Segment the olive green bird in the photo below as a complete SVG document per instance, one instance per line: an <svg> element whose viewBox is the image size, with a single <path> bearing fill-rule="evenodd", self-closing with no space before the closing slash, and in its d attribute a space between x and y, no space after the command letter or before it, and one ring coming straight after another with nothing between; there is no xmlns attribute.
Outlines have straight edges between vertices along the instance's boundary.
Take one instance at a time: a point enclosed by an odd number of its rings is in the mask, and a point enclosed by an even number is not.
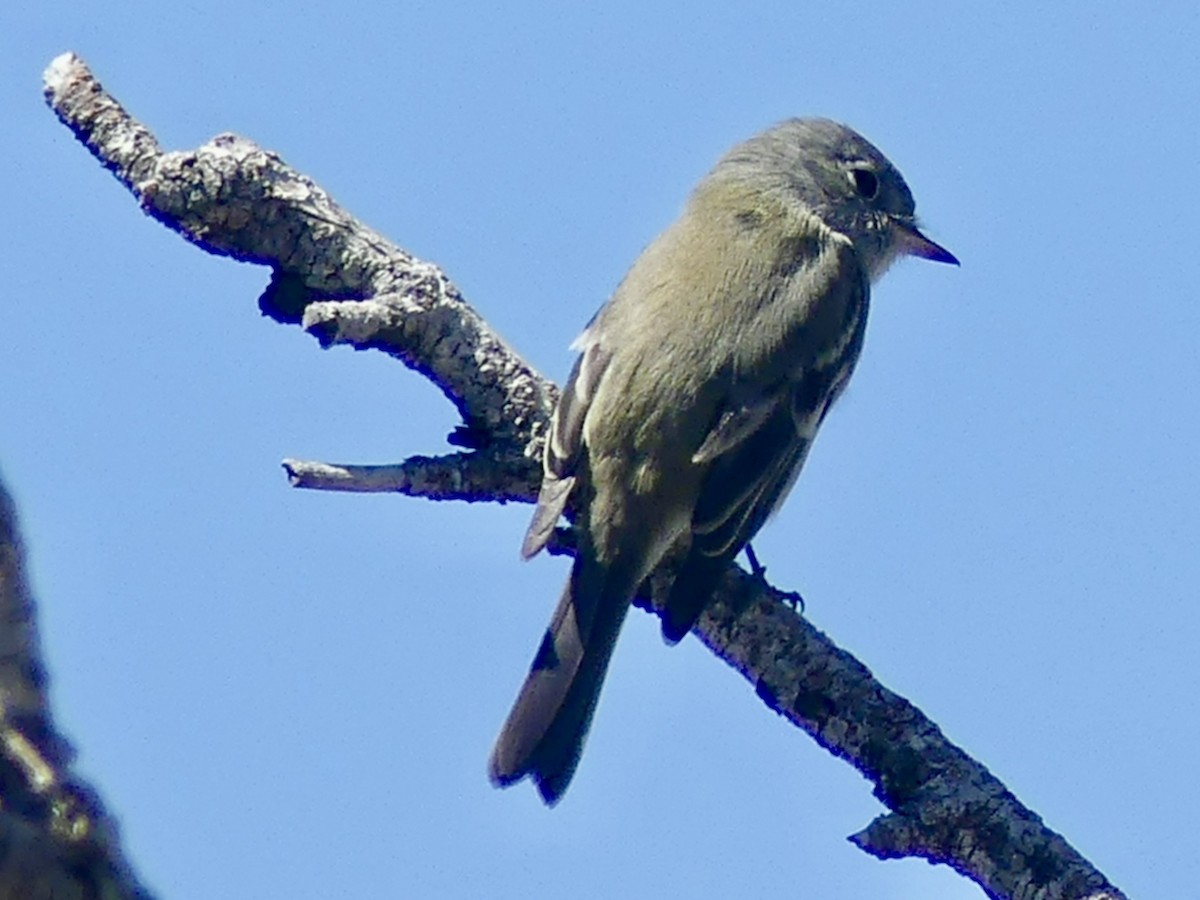
<svg viewBox="0 0 1200 900"><path fill-rule="evenodd" d="M527 559L545 547L569 502L576 511L577 554L568 581L490 759L490 777L502 787L531 775L546 804L558 802L574 774L620 629L638 586L669 554L683 561L662 605L664 638L675 643L693 627L710 597L717 577L787 497L822 421L850 378L863 346L871 284L902 254L957 265L955 257L917 230L913 197L899 172L874 146L850 128L823 118L785 121L733 148L695 188L680 217L650 244L574 345L580 353L548 430L542 488L521 552Z"/></svg>

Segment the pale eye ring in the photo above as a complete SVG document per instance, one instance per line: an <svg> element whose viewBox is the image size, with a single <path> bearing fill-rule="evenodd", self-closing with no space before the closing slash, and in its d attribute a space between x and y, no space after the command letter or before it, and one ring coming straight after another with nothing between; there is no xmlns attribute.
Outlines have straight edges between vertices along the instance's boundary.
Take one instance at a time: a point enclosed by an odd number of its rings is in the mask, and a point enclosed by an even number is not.
<svg viewBox="0 0 1200 900"><path fill-rule="evenodd" d="M862 167L854 167L849 170L848 175L857 193L866 200L874 200L878 194L880 186L878 176L868 168Z"/></svg>

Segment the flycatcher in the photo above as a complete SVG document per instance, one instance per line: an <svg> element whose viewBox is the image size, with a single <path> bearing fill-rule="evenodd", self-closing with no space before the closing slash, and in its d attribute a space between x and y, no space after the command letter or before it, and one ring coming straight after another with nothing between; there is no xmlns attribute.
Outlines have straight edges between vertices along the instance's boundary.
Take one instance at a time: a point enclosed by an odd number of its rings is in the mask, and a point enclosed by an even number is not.
<svg viewBox="0 0 1200 900"><path fill-rule="evenodd" d="M544 459L544 479L522 552L527 559L543 549L569 502L576 512L577 553L569 579L491 757L490 777L500 787L531 775L546 803L558 802L575 771L621 625L640 583L669 555L683 561L663 603L663 634L670 643L680 640L698 620L720 573L756 533L792 487L821 423L854 369L864 338L870 286L902 254L957 265L956 257L917 230L912 193L895 167L868 141L846 126L822 119L791 119L733 148L696 187L679 218L651 243L576 342L579 356L551 421Z"/></svg>

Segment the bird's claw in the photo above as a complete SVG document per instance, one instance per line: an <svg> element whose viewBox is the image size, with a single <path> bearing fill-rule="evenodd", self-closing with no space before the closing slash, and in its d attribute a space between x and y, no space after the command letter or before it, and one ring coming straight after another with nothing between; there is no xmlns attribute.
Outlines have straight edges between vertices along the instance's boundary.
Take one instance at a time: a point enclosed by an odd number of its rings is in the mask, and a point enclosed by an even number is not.
<svg viewBox="0 0 1200 900"><path fill-rule="evenodd" d="M805 611L805 602L803 596L797 591L783 591L770 584L766 578L766 567L760 563L750 544L746 543L744 550L751 568L751 574L767 588L780 594L783 602L790 606L792 610L802 615Z"/></svg>

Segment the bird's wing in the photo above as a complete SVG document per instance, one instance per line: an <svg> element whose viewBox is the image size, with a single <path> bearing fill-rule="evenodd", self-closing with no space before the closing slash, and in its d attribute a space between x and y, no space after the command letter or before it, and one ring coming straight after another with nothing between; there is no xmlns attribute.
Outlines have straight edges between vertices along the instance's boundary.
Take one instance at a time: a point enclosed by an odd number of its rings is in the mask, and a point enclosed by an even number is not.
<svg viewBox="0 0 1200 900"><path fill-rule="evenodd" d="M576 472L583 453L583 424L601 379L611 360L611 353L603 347L594 330L589 327L577 342L581 353L577 359L552 417L543 461L544 475L535 511L522 545L522 556L528 559L544 548L565 508L576 480Z"/></svg>
<svg viewBox="0 0 1200 900"><path fill-rule="evenodd" d="M787 495L798 476L822 420L847 381L861 350L869 296L869 281L847 241L824 241L815 256L801 261L776 295L764 304L760 323L746 330L733 385L714 424L693 457L694 464L708 466L692 516L692 542L663 603L663 635L671 643L683 638L699 618L725 565L749 542Z"/></svg>
<svg viewBox="0 0 1200 900"><path fill-rule="evenodd" d="M746 360L772 359L772 371L755 370L753 363L743 364L739 377L712 429L693 458L696 463L709 466L693 515L694 549L710 557L733 558L785 498L800 470L819 425L849 377L861 350L869 295L868 280L851 248L839 241L826 242L818 258L789 277L768 309L762 328L752 329L746 341L782 343L784 355L764 354L758 346L745 355Z"/></svg>

